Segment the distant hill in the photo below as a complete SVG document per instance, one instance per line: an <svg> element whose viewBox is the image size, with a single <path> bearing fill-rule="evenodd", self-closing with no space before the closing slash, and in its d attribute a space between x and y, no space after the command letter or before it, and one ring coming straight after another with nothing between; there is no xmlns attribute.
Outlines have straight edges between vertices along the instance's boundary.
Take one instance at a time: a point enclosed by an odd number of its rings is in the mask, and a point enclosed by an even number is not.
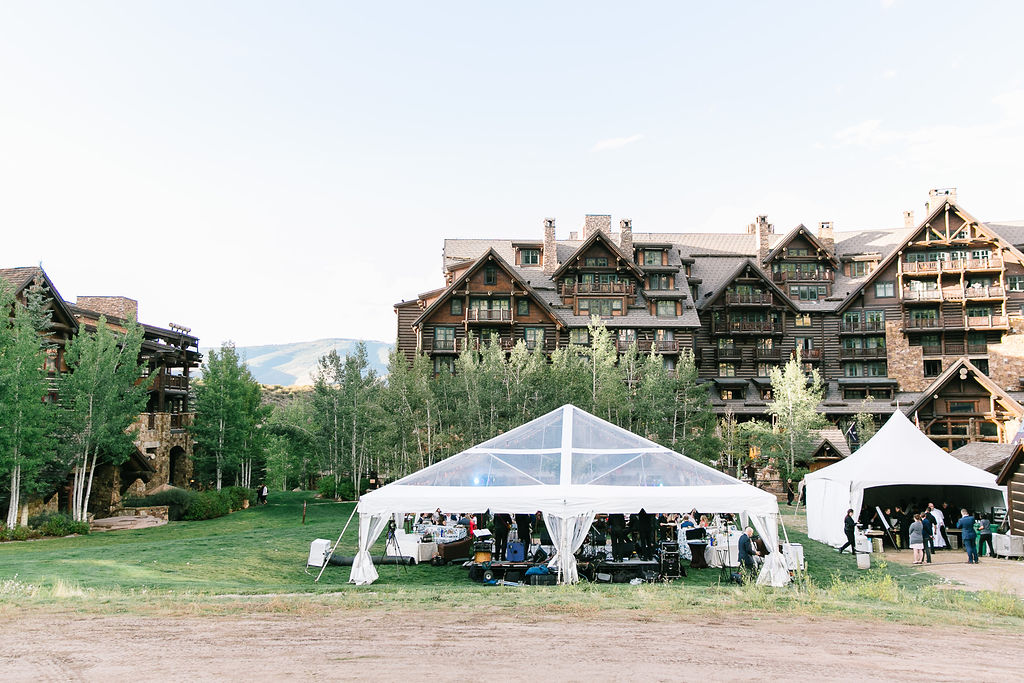
<svg viewBox="0 0 1024 683"><path fill-rule="evenodd" d="M342 358L348 353L354 351L355 345L361 340L345 339L321 339L321 340L274 345L235 347L239 355L244 359L257 382L268 385L297 386L313 384L312 376L316 369L318 359L335 349ZM388 357L393 345L385 342L365 340L370 366L380 375L386 375ZM205 354L211 349L204 348L200 350Z"/></svg>

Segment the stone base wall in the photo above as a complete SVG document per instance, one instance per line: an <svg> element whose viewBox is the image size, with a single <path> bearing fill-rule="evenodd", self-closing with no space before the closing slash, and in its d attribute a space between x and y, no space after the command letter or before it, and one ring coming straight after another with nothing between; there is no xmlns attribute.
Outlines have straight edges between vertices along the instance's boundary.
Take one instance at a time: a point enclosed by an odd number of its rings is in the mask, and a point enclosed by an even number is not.
<svg viewBox="0 0 1024 683"><path fill-rule="evenodd" d="M172 415L168 413L148 413L140 416L138 423L139 427L136 444L140 452L145 454L151 466L157 470L145 483L147 492L163 484L169 484L183 488L187 487L193 475L193 445L191 436L185 427L172 427ZM185 414L177 417L184 420L183 424L191 424L191 414ZM179 454L178 461L173 464L173 482L172 478L172 455L175 451Z"/></svg>
<svg viewBox="0 0 1024 683"><path fill-rule="evenodd" d="M1013 317L1009 320L1010 330L1003 335L1001 343L988 345L989 367L988 376L1006 391L1015 391L1020 389L1020 383L1019 378L1024 377L1024 319L1017 317Z"/></svg>
<svg viewBox="0 0 1024 683"><path fill-rule="evenodd" d="M146 506L144 507L125 507L119 512L125 516L134 516L136 517L149 516L168 521L169 519L169 506Z"/></svg>
<svg viewBox="0 0 1024 683"><path fill-rule="evenodd" d="M900 330L901 323L896 321L887 321L885 325L886 329L886 341L887 367L888 377L898 380L900 390L907 391L923 391L932 380L924 378L923 357L923 349L919 346L910 346L907 338Z"/></svg>

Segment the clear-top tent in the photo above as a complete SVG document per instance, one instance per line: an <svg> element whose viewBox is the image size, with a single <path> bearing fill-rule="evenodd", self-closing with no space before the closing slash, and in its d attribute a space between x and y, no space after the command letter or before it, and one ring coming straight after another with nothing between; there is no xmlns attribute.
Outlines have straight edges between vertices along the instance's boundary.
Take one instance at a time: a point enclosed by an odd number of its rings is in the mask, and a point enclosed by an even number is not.
<svg viewBox="0 0 1024 683"><path fill-rule="evenodd" d="M677 512L695 508L708 513L738 513L752 521L770 550L778 547L778 506L775 496L616 426L568 404L534 420L361 497L357 507L359 515L359 551L353 563L351 583L369 584L378 578L368 550L393 515L431 511L438 508L451 512L533 513L540 510L556 550L553 560L566 583L578 580L573 552L580 549L596 513ZM771 552L757 581L781 586L789 579L781 553Z"/></svg>

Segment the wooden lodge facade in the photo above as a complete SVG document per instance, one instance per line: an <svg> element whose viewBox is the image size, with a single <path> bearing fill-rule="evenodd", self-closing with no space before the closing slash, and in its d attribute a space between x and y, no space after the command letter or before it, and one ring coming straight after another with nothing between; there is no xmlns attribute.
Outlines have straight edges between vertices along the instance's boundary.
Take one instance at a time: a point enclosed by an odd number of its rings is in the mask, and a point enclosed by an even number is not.
<svg viewBox="0 0 1024 683"><path fill-rule="evenodd" d="M130 490L142 494L164 484L187 487L192 477L193 440L188 430L193 417L189 400L189 385L191 372L200 365L199 342L187 329L176 326L172 329L141 323L144 335L139 360L146 372L138 381L150 383L146 412L139 416L136 449L123 465L97 467L89 511L105 514L120 507L121 498ZM123 297L78 297L73 305L62 298L41 267L0 269L0 277L13 287L16 297L23 302L29 287L41 288L53 317L49 340L53 345L46 362L51 377L68 370L63 357L64 346L79 330L94 330L100 317L104 316L112 329L122 332L127 321L137 319L137 301ZM49 505L57 510L70 506L70 492L61 489ZM54 381L53 390L46 400L59 400Z"/></svg>
<svg viewBox="0 0 1024 683"><path fill-rule="evenodd" d="M635 343L642 352L658 351L671 369L680 353L692 352L717 413L731 412L740 419L763 417L770 397L769 371L799 350L804 368L819 371L827 389L821 409L836 425L865 410L880 417L902 408L938 444L950 451L972 442L1008 443L1019 427L1024 407L1024 223L981 223L959 205L955 190L931 190L925 219L917 224L906 211L902 228L837 232L832 223L822 222L813 230L800 224L782 235L762 215L742 233L634 232L630 220L622 220L614 232L610 215L587 215L582 230L557 240L554 219L545 219L542 240L445 239L444 246L444 286L395 305L399 347L410 359L419 352L429 355L437 372L448 370L467 339L497 337L507 350L522 338L529 348L547 352L573 344L586 344L590 315L598 315L616 337L621 352Z"/></svg>

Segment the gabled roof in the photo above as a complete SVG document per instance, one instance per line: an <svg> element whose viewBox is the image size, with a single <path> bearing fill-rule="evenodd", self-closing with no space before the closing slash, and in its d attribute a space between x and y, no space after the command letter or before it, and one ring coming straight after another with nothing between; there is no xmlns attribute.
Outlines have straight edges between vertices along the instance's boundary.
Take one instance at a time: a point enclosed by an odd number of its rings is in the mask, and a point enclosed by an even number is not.
<svg viewBox="0 0 1024 683"><path fill-rule="evenodd" d="M606 234L602 231L598 230L579 245L554 273L551 278L555 280L561 277L566 270L575 264L576 259L599 240L605 244L639 278L643 278L645 272L634 261L632 255L628 255Z"/></svg>
<svg viewBox="0 0 1024 683"><path fill-rule="evenodd" d="M794 228L779 241L763 259L762 263L767 264L782 253L785 247L796 237L802 234L814 247L827 256L828 260L832 263L834 267L838 267L839 263L835 256L834 251L827 248L814 234L811 230L800 224Z"/></svg>
<svg viewBox="0 0 1024 683"><path fill-rule="evenodd" d="M1019 418L1024 416L1024 406L1021 405L1003 389L982 372L966 358L961 357L954 362L941 374L920 394L922 398L912 407L903 409L904 414L908 414L917 410L932 397L940 391L961 369L965 369L977 382L994 395L1012 412Z"/></svg>
<svg viewBox="0 0 1024 683"><path fill-rule="evenodd" d="M999 472L1015 448L1010 444L983 442L972 442L952 451L951 454L958 459L980 469L995 473Z"/></svg>
<svg viewBox="0 0 1024 683"><path fill-rule="evenodd" d="M77 319L61 296L44 270L39 266L33 267L21 267L0 269L0 278L10 283L14 288L15 297L20 295L37 277L41 277L52 294L53 304L57 312L65 317L67 324L76 332L78 327Z"/></svg>
<svg viewBox="0 0 1024 683"><path fill-rule="evenodd" d="M1013 475L1019 468L1024 457L1024 443L1018 443L1014 448L1012 453L999 472L996 479L997 483L1002 486L1008 486Z"/></svg>
<svg viewBox="0 0 1024 683"><path fill-rule="evenodd" d="M419 327L426 318L440 305L447 300L449 295L474 273L491 260L498 264L515 282L519 283L535 302L545 310L556 324L562 326L563 322L544 300L540 297L526 279L521 276L498 254L496 250L492 247L479 257L473 265L468 268L453 282L451 286L445 289L445 293L438 297L413 323L413 327Z"/></svg>
<svg viewBox="0 0 1024 683"><path fill-rule="evenodd" d="M832 448L840 457L845 458L851 455L850 449L846 439L842 431L837 428L833 427L824 429L817 430L813 444L812 455L816 455L819 450L826 444L831 445Z"/></svg>
<svg viewBox="0 0 1024 683"><path fill-rule="evenodd" d="M837 307L836 311L841 312L877 278L893 260L897 259L902 251L913 241L915 237L948 208L956 212L968 223L974 223L985 233L1006 248L1024 262L1024 254L1000 234L986 224L979 221L957 204L955 200L947 198L945 202L936 207L916 228L907 232L903 240L894 247L880 262L871 274L856 287L850 291L845 300Z"/></svg>
<svg viewBox="0 0 1024 683"><path fill-rule="evenodd" d="M708 295L698 304L698 308L702 310L714 303L744 270L749 267L756 276L760 279L787 305L794 311L798 311L797 307L785 292L772 282L761 268L750 258L746 258L736 266L729 276L724 279L719 286Z"/></svg>

